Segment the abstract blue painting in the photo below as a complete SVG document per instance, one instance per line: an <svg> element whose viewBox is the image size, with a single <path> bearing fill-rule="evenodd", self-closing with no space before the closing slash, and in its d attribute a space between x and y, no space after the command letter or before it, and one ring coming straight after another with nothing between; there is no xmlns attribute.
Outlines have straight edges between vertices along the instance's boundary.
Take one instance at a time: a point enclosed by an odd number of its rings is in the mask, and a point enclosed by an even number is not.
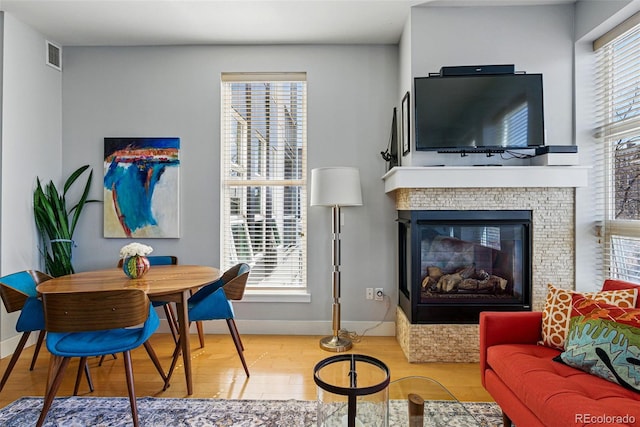
<svg viewBox="0 0 640 427"><path fill-rule="evenodd" d="M180 238L179 200L180 138L143 137L141 138L104 138L104 237L155 238Z"/></svg>

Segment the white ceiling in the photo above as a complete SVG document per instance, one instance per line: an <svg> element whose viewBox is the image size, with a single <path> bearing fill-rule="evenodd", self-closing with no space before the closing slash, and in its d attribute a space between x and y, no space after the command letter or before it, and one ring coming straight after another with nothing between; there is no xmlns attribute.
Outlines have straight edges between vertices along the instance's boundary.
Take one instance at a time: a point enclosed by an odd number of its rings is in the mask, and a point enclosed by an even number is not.
<svg viewBox="0 0 640 427"><path fill-rule="evenodd" d="M5 11L44 34L47 38L64 46L85 45L170 45L203 44L397 44L411 7L519 5L573 3L574 0L304 0L0 0L0 10Z"/></svg>

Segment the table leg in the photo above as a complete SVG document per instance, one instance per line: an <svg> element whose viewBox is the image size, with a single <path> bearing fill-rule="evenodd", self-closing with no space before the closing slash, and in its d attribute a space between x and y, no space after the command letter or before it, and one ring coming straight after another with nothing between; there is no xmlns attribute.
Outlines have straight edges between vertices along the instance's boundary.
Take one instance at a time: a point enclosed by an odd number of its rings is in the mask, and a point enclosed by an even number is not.
<svg viewBox="0 0 640 427"><path fill-rule="evenodd" d="M193 394L191 360L191 356L189 334L189 327L188 308L187 301L190 296L190 292L186 290L181 293L180 301L176 303L178 321L180 332L180 344L182 352L185 375L187 386L187 394L189 395Z"/></svg>

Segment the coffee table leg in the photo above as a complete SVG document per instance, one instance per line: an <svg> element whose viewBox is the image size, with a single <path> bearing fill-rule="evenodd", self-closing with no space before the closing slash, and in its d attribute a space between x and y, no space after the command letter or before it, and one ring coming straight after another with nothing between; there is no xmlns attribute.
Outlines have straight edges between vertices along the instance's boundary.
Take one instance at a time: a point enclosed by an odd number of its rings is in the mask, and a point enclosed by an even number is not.
<svg viewBox="0 0 640 427"><path fill-rule="evenodd" d="M180 330L180 343L182 351L184 369L187 386L187 394L189 395L193 394L192 377L189 331L188 306L187 301L190 295L190 291L186 290L182 292L181 302L176 303L178 321Z"/></svg>

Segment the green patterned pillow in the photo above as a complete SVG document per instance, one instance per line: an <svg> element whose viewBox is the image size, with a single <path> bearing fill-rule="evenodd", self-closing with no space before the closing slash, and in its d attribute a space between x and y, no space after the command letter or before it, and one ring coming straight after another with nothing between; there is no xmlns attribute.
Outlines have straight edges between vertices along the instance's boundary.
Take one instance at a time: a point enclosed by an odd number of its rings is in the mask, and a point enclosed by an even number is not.
<svg viewBox="0 0 640 427"><path fill-rule="evenodd" d="M572 297L572 315L565 345L566 350L560 355L561 360L568 365L582 370L623 386L629 389L640 392L640 309L622 308L590 299L580 295Z"/></svg>

